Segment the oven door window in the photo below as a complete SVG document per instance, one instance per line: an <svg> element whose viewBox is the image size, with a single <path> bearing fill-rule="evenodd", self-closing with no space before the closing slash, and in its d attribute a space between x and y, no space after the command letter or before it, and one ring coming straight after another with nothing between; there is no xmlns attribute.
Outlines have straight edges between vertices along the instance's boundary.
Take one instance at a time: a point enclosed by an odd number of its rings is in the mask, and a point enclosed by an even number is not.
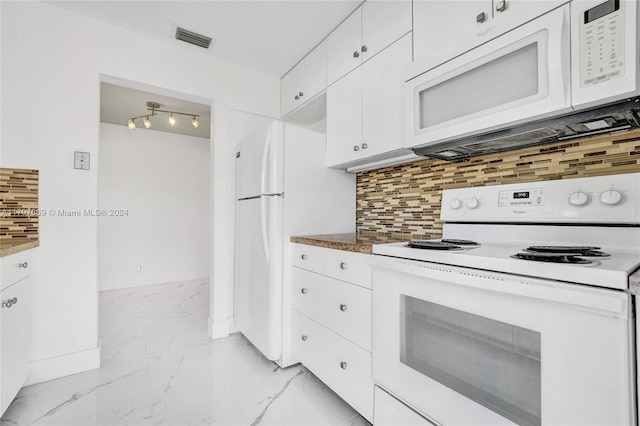
<svg viewBox="0 0 640 426"><path fill-rule="evenodd" d="M541 425L541 333L404 295L401 298L401 347L400 362L520 425Z"/></svg>

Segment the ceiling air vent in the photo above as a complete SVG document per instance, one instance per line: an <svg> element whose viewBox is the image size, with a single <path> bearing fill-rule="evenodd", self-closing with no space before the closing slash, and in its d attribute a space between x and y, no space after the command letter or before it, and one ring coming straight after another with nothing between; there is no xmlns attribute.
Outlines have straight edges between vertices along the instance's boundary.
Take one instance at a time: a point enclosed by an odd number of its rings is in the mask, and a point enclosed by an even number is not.
<svg viewBox="0 0 640 426"><path fill-rule="evenodd" d="M210 37L209 37L190 31L180 27L176 27L175 32L175 38L178 40L201 47L207 49L208 49L214 40Z"/></svg>

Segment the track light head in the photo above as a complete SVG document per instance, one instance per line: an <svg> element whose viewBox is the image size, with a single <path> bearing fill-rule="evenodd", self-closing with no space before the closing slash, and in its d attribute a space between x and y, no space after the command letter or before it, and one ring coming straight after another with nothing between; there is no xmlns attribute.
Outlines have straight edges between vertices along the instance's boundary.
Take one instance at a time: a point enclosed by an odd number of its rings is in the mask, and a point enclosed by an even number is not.
<svg viewBox="0 0 640 426"><path fill-rule="evenodd" d="M192 124L194 128L198 128L200 124L195 115L191 119Z"/></svg>
<svg viewBox="0 0 640 426"><path fill-rule="evenodd" d="M143 118L143 122L146 129L150 128L152 124L148 116L147 116Z"/></svg>
<svg viewBox="0 0 640 426"><path fill-rule="evenodd" d="M136 127L134 120L130 118L128 121L128 128L131 129L135 129Z"/></svg>
<svg viewBox="0 0 640 426"><path fill-rule="evenodd" d="M169 122L173 127L176 123L176 120L173 115L173 113L171 113L169 118Z"/></svg>

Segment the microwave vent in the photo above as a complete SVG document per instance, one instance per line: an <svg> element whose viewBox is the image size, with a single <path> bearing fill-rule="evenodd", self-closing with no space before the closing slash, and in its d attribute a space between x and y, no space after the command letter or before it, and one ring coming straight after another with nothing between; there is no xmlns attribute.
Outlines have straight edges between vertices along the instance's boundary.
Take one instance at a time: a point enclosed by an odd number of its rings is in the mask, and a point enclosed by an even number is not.
<svg viewBox="0 0 640 426"><path fill-rule="evenodd" d="M588 110L512 126L501 130L468 136L458 139L430 144L412 149L416 155L430 157L449 161L466 159L470 157L572 139L596 135L630 130L640 128L640 98L634 98Z"/></svg>

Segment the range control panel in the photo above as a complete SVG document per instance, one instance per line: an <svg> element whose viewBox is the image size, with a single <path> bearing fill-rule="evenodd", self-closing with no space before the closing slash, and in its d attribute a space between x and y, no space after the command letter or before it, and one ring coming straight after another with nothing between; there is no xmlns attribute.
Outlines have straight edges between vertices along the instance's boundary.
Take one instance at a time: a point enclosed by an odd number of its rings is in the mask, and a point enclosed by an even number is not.
<svg viewBox="0 0 640 426"><path fill-rule="evenodd" d="M640 224L640 173L625 174L502 185L453 189L443 191L441 211L441 219L447 222L483 222L546 223Z"/></svg>
<svg viewBox="0 0 640 426"><path fill-rule="evenodd" d="M539 206L544 204L544 190L539 188L537 189L528 189L504 191L499 191L499 206L503 207L506 206L518 206L535 205Z"/></svg>
<svg viewBox="0 0 640 426"><path fill-rule="evenodd" d="M581 17L579 30L580 44L580 86L585 87L623 76L625 72L624 47L625 38L624 15L624 1L618 0L608 0L596 6L583 12Z"/></svg>

